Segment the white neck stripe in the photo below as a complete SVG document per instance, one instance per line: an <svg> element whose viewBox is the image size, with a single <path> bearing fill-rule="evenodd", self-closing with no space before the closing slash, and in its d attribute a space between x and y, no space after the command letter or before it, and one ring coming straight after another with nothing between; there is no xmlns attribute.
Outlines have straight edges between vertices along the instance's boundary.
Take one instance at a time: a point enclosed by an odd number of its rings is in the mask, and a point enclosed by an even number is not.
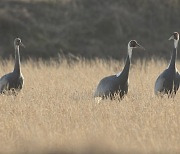
<svg viewBox="0 0 180 154"><path fill-rule="evenodd" d="M129 46L128 44L128 53L130 60L132 56L132 49L134 48L130 47Z"/></svg>
<svg viewBox="0 0 180 154"><path fill-rule="evenodd" d="M176 49L178 45L178 41L180 40L174 40L174 46Z"/></svg>

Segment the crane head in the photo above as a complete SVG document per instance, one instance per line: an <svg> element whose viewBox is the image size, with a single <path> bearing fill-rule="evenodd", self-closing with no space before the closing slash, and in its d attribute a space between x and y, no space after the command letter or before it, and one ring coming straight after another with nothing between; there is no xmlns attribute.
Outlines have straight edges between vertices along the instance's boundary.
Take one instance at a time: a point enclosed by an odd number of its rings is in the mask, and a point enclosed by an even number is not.
<svg viewBox="0 0 180 154"><path fill-rule="evenodd" d="M132 40L128 43L128 47L131 48L140 48L144 49L144 47L143 47L139 44L138 44L136 40Z"/></svg>
<svg viewBox="0 0 180 154"><path fill-rule="evenodd" d="M174 40L179 40L179 33L178 32L174 32L173 35L168 39L171 40L173 39Z"/></svg>
<svg viewBox="0 0 180 154"><path fill-rule="evenodd" d="M21 46L25 47L23 43L22 43L20 38L16 38L14 41L14 45L17 46Z"/></svg>
<svg viewBox="0 0 180 154"><path fill-rule="evenodd" d="M131 40L128 44L128 54L131 59L132 53L132 49L135 48L143 48L141 49L145 50L144 47L143 47L139 44L138 44L136 40Z"/></svg>

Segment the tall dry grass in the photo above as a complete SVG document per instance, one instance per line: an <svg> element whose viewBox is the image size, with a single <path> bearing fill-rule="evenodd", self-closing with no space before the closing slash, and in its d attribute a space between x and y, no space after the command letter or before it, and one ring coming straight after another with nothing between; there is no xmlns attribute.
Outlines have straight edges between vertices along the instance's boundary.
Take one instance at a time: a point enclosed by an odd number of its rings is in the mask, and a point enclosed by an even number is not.
<svg viewBox="0 0 180 154"><path fill-rule="evenodd" d="M37 62L31 61L22 64L22 70L25 80L25 84L23 90L17 97L9 96L0 96L0 153L18 153L22 152L27 153L49 153L53 151L58 153L62 152L73 151L77 153L99 153L103 151L109 153L174 153L180 153L180 91L174 99L163 98L159 98L155 96L153 91L154 87L154 83L157 76L168 64L164 61L137 61L131 66L129 92L127 96L120 102L107 100L97 103L93 100L93 93L100 79L105 76L117 73L123 68L123 62L113 61L115 60L107 61L98 59L91 61L81 60L69 66L65 60L60 64L53 62L48 64L41 61ZM0 76L6 73L13 69L13 61L3 61L0 66ZM180 67L179 61L176 67Z"/></svg>

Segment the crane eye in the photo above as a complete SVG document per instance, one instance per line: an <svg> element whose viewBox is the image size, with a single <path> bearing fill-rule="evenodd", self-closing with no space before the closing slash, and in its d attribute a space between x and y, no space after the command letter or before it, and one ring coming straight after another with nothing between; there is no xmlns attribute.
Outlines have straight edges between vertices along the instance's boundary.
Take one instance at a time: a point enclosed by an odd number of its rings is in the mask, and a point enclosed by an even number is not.
<svg viewBox="0 0 180 154"><path fill-rule="evenodd" d="M131 41L131 45L129 46L134 47L136 46L136 42L135 41Z"/></svg>

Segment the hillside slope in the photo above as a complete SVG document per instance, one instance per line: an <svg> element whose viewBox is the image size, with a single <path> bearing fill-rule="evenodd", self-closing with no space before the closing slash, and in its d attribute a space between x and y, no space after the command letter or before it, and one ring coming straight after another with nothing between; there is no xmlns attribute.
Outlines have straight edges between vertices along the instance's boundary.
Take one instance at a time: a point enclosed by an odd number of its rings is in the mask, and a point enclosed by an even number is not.
<svg viewBox="0 0 180 154"><path fill-rule="evenodd" d="M158 55L160 56L169 57L173 42L167 41L173 31L179 31L180 19L180 1L176 0L153 0L149 1L139 0L134 1L130 0L115 0L111 1L97 0L63 0L57 1L53 0L49 1L31 1L25 0L21 1L15 0L10 1L2 0L0 3L0 55L3 57L8 57L13 54L13 40L16 36L21 37L26 47L23 51L22 56L25 57L41 57L45 58L52 57L56 57L59 53L79 55L89 58L96 57L106 57L121 58L125 56L128 41L132 39L136 39L149 51L145 53L137 52L135 56L141 55L146 56Z"/></svg>

